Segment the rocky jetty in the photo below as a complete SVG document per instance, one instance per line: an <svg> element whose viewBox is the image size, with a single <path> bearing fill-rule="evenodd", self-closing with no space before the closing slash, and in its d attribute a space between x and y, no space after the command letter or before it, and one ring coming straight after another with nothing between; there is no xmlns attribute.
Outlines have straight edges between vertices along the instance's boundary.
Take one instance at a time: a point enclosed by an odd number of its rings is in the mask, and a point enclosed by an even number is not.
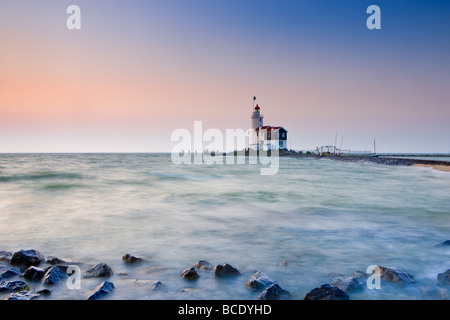
<svg viewBox="0 0 450 320"><path fill-rule="evenodd" d="M58 298L59 290L66 282L69 289L69 277L83 276L86 280L87 290L94 288L85 298L92 300L108 298L116 288L114 282L99 280L105 277L111 277L107 280L116 279L121 282L121 288L125 283L141 291L144 295L162 289L166 291L171 290L172 284L167 286L156 280L129 278L123 279L143 267L148 274L162 268L153 266L148 268L147 261L141 266L134 267L130 265L144 260L128 254L122 256L123 267L128 268L129 272L119 272L115 277L112 268L105 263L99 263L93 266L88 264L80 263L72 265L64 260L51 256L46 259L36 250L19 250L13 254L7 251L0 251L0 298L7 300L28 300L49 298L51 293ZM366 290L368 277L373 275L361 271L357 271L350 275L346 275L333 272L329 273L330 282L313 289L302 297L306 300L348 300L354 293L357 298L360 291ZM217 285L224 285L237 284L255 292L255 299L262 300L302 299L297 295L292 295L279 284L261 271L254 271L246 281L239 281L239 276L231 281L217 279ZM200 260L183 270L179 278L191 281L199 280L194 286L177 291L195 294L202 291L201 285L208 282L202 282L203 274L207 281L213 277L221 278L232 277L241 275L241 271L227 263L214 265L205 260ZM378 266L380 280L387 282L402 286L416 283L415 277L402 268L387 266ZM434 290L438 293L450 287L450 269L436 275L436 288L426 289ZM248 274L249 270L244 270L242 274ZM440 245L447 246L447 240ZM436 295L445 298L447 295ZM412 288L419 291L423 289Z"/></svg>
<svg viewBox="0 0 450 320"><path fill-rule="evenodd" d="M441 165L450 166L450 163L447 161L429 160L421 159L411 159L406 157L402 158L393 158L374 155L368 156L347 156L332 155L328 156L315 156L318 158L324 158L336 160L340 161L353 162L369 162L386 165L397 166L410 166L419 164L422 165Z"/></svg>

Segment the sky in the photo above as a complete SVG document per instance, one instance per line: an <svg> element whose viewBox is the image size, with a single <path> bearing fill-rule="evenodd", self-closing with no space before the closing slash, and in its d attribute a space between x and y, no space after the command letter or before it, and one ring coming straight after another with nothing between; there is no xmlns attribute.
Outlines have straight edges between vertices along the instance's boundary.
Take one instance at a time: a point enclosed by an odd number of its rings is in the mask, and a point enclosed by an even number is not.
<svg viewBox="0 0 450 320"><path fill-rule="evenodd" d="M378 152L449 153L450 147L450 1L376 0L104 0L0 0L0 152L169 152L177 142L171 141L171 133L180 128L194 132L194 121L202 121L203 129L248 129L251 123L252 99L256 95L266 125L282 126L288 130L288 147L305 150L337 143L342 149L372 150L375 138ZM69 30L66 25L68 5L77 4L81 10L81 30ZM369 30L366 25L368 6L375 4L381 8L381 29Z"/></svg>

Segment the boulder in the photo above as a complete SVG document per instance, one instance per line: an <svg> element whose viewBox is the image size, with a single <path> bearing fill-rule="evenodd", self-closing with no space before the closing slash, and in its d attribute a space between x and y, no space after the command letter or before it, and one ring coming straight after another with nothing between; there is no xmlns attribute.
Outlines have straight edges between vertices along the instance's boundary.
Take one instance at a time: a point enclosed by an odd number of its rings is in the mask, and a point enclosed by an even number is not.
<svg viewBox="0 0 450 320"><path fill-rule="evenodd" d="M3 281L5 282L0 282L0 292L7 292L20 291L25 290L28 286L28 284L23 281Z"/></svg>
<svg viewBox="0 0 450 320"><path fill-rule="evenodd" d="M12 257L12 253L7 251L0 251L0 262L7 262L9 263Z"/></svg>
<svg viewBox="0 0 450 320"><path fill-rule="evenodd" d="M49 256L48 255L46 263L47 262L49 264L53 265L66 264L67 262L54 256Z"/></svg>
<svg viewBox="0 0 450 320"><path fill-rule="evenodd" d="M101 284L95 289L93 291L87 300L97 300L103 298L107 295L111 293L115 288L114 284L111 282L106 281Z"/></svg>
<svg viewBox="0 0 450 320"><path fill-rule="evenodd" d="M11 267L11 268L4 272L0 275L0 280L2 280L10 278L15 276L19 276L20 274L21 273L19 268L15 267Z"/></svg>
<svg viewBox="0 0 450 320"><path fill-rule="evenodd" d="M185 269L181 275L182 278L189 280L195 280L199 278L200 277L196 271L197 270L193 267L188 267L190 268Z"/></svg>
<svg viewBox="0 0 450 320"><path fill-rule="evenodd" d="M261 292L261 293L258 297L259 300L281 300L290 298L290 293L282 288L277 284L271 284Z"/></svg>
<svg viewBox="0 0 450 320"><path fill-rule="evenodd" d="M41 290L36 292L36 294L37 294L41 295L46 296L50 295L52 291L48 289L43 289Z"/></svg>
<svg viewBox="0 0 450 320"><path fill-rule="evenodd" d="M40 280L44 275L45 274L45 270L34 266L31 266L24 272L23 277L25 278L32 281Z"/></svg>
<svg viewBox="0 0 450 320"><path fill-rule="evenodd" d="M215 275L221 277L226 276L230 276L239 275L240 273L237 269L232 266L228 264L223 264L221 265L217 265L214 267L214 271Z"/></svg>
<svg viewBox="0 0 450 320"><path fill-rule="evenodd" d="M23 291L19 292L15 292L10 294L4 298L2 299L5 300L30 300L39 298L40 295L36 293L34 293L27 291Z"/></svg>
<svg viewBox="0 0 450 320"><path fill-rule="evenodd" d="M100 277L104 277L111 276L113 273L112 269L105 263L99 263L90 269L85 272L84 277L87 278Z"/></svg>
<svg viewBox="0 0 450 320"><path fill-rule="evenodd" d="M342 290L329 284L326 284L314 289L305 295L304 300L349 300L349 296Z"/></svg>
<svg viewBox="0 0 450 320"><path fill-rule="evenodd" d="M353 276L349 276L345 277L336 277L331 281L331 285L340 289L346 292L347 292L357 291L363 289L363 287L357 277Z"/></svg>
<svg viewBox="0 0 450 320"><path fill-rule="evenodd" d="M142 287L149 291L154 291L159 290L165 288L165 286L160 281L154 280L145 280L137 279L133 281L133 283L135 286Z"/></svg>
<svg viewBox="0 0 450 320"><path fill-rule="evenodd" d="M379 266L381 275L381 279L390 282L402 284L414 283L415 281L414 277L412 275L401 269L396 267L389 267Z"/></svg>
<svg viewBox="0 0 450 320"><path fill-rule="evenodd" d="M213 265L207 261L203 260L200 260L194 264L194 266L196 269L206 271L211 270L213 269Z"/></svg>
<svg viewBox="0 0 450 320"><path fill-rule="evenodd" d="M17 252L15 252L11 258L10 263L11 265L16 266L23 267L27 268L31 266L38 266L43 260L44 262L44 257L40 252L33 249L29 249L31 250L21 250Z"/></svg>
<svg viewBox="0 0 450 320"><path fill-rule="evenodd" d="M439 273L437 276L437 280L438 284L443 286L446 285L450 285L450 269L443 273Z"/></svg>
<svg viewBox="0 0 450 320"><path fill-rule="evenodd" d="M368 276L366 272L360 271L355 271L352 276L356 278L361 284L366 282L368 278Z"/></svg>
<svg viewBox="0 0 450 320"><path fill-rule="evenodd" d="M450 247L450 240L447 240L443 242L438 244L438 246L449 247Z"/></svg>
<svg viewBox="0 0 450 320"><path fill-rule="evenodd" d="M143 261L143 259L138 257L133 256L127 253L128 254L125 254L122 258L122 260L126 263L135 263Z"/></svg>
<svg viewBox="0 0 450 320"><path fill-rule="evenodd" d="M261 273L261 272L258 271L254 274L253 274L251 278L247 281L246 286L249 288L253 290L262 290L271 285L275 283L273 281Z"/></svg>
<svg viewBox="0 0 450 320"><path fill-rule="evenodd" d="M49 268L46 272L42 279L44 284L52 285L56 284L62 280L68 278L67 274L62 271L59 267L55 266L54 266L50 268Z"/></svg>
<svg viewBox="0 0 450 320"><path fill-rule="evenodd" d="M67 265L56 265L54 266L60 269L60 270L66 274L68 274L68 272L69 266Z"/></svg>

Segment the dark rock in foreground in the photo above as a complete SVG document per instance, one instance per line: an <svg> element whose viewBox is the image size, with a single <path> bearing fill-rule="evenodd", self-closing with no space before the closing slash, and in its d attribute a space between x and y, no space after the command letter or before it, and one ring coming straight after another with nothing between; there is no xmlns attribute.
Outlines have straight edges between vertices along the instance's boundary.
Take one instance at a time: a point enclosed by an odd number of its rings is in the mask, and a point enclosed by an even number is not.
<svg viewBox="0 0 450 320"><path fill-rule="evenodd" d="M438 246L449 247L450 247L450 240L447 240L443 242L439 244L438 245Z"/></svg>
<svg viewBox="0 0 450 320"><path fill-rule="evenodd" d="M47 259L47 263L53 265L63 264L67 263L66 261L53 256L48 256Z"/></svg>
<svg viewBox="0 0 450 320"><path fill-rule="evenodd" d="M0 280L2 280L10 278L15 276L19 276L21 272L20 273L20 269L16 267L13 267L4 272L0 275Z"/></svg>
<svg viewBox="0 0 450 320"><path fill-rule="evenodd" d="M67 274L68 274L68 272L69 266L67 265L55 265L55 267L59 268L61 271Z"/></svg>
<svg viewBox="0 0 450 320"><path fill-rule="evenodd" d="M38 266L43 260L44 262L44 257L40 252L33 249L29 249L31 250L21 250L17 252L14 253L10 261L10 264L14 266L18 266L27 268L31 266Z"/></svg>
<svg viewBox="0 0 450 320"><path fill-rule="evenodd" d="M92 268L86 271L84 275L85 278L102 277L111 276L113 273L112 269L106 264L104 263L99 263Z"/></svg>
<svg viewBox="0 0 450 320"><path fill-rule="evenodd" d="M224 264L220 265L216 265L214 268L214 272L216 276L221 276L219 277L226 276L230 276L239 275L240 273L237 269L232 266L228 264Z"/></svg>
<svg viewBox="0 0 450 320"><path fill-rule="evenodd" d="M135 263L143 261L143 259L138 257L133 256L127 253L127 254L122 257L122 260L126 263Z"/></svg>
<svg viewBox="0 0 450 320"><path fill-rule="evenodd" d="M359 290L363 289L363 287L356 276L349 276L347 277L336 277L332 280L331 285L340 289L346 292L358 291Z"/></svg>
<svg viewBox="0 0 450 320"><path fill-rule="evenodd" d="M29 280L34 281L39 280L44 276L45 272L45 270L34 266L31 266L25 271L23 277Z"/></svg>
<svg viewBox="0 0 450 320"><path fill-rule="evenodd" d="M247 281L246 286L251 289L256 290L262 290L273 284L274 284L274 282L263 274L258 271L254 274L253 274L251 278Z"/></svg>
<svg viewBox="0 0 450 320"><path fill-rule="evenodd" d="M41 295L46 296L50 295L52 291L48 289L45 289L38 291L35 293Z"/></svg>
<svg viewBox="0 0 450 320"><path fill-rule="evenodd" d="M30 291L25 290L26 287L23 286L23 284L18 286L20 288L24 287L23 288L17 292L13 292L11 293L7 296L2 299L5 300L31 300L36 299L42 296L47 296L51 294L51 290L45 289L41 290L34 293Z"/></svg>
<svg viewBox="0 0 450 320"><path fill-rule="evenodd" d="M94 289L93 293L89 296L87 300L95 300L100 299L111 293L115 288L114 284L111 282L106 281L101 284L95 289Z"/></svg>
<svg viewBox="0 0 450 320"><path fill-rule="evenodd" d="M22 292L18 292L12 293L4 298L3 300L30 300L39 298L40 295L36 293L34 293L27 291L20 291Z"/></svg>
<svg viewBox="0 0 450 320"><path fill-rule="evenodd" d="M437 281L439 285L450 285L450 269L443 273L439 273L437 276Z"/></svg>
<svg viewBox="0 0 450 320"><path fill-rule="evenodd" d="M59 267L55 266L54 266L47 270L43 278L43 282L44 284L53 285L68 277L67 274L62 271Z"/></svg>
<svg viewBox="0 0 450 320"><path fill-rule="evenodd" d="M325 284L320 287L314 289L305 295L304 300L349 300L349 296L342 290L329 284Z"/></svg>
<svg viewBox="0 0 450 320"><path fill-rule="evenodd" d="M197 269L206 271L207 270L211 270L213 269L213 265L207 261L203 260L200 260L194 264L194 267Z"/></svg>
<svg viewBox="0 0 450 320"><path fill-rule="evenodd" d="M185 269L181 275L182 278L189 280L195 280L199 278L200 277L196 271L197 270L193 267L191 267L186 269Z"/></svg>
<svg viewBox="0 0 450 320"><path fill-rule="evenodd" d="M414 277L412 275L401 269L396 267L389 267L379 266L381 274L381 279L390 282L402 284L414 283L415 281Z"/></svg>
<svg viewBox="0 0 450 320"><path fill-rule="evenodd" d="M258 297L259 300L278 300L287 299L291 297L290 293L282 288L277 284L271 284L265 289L263 291Z"/></svg>
<svg viewBox="0 0 450 320"><path fill-rule="evenodd" d="M5 282L0 282L0 292L5 292L20 291L25 290L28 286L28 284L23 281L3 281Z"/></svg>

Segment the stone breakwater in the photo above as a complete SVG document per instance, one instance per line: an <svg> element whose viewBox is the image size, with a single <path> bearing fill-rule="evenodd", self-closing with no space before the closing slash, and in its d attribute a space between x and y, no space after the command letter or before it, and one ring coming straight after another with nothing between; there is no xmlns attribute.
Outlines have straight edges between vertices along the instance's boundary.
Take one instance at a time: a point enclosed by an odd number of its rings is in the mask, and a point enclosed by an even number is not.
<svg viewBox="0 0 450 320"><path fill-rule="evenodd" d="M429 160L423 159L399 158L394 158L374 155L370 156L351 156L329 155L323 155L321 156L313 154L310 155L306 154L296 154L288 152L282 152L279 156L287 157L311 159L326 159L342 161L349 162L368 162L386 165L397 166L412 166L416 165L433 166L445 166L450 168L450 161Z"/></svg>
<svg viewBox="0 0 450 320"><path fill-rule="evenodd" d="M392 158L376 156L325 156L325 158L333 159L342 161L357 162L370 162L387 165L398 166L402 166L425 165L429 165L433 166L437 165L450 166L450 162L446 161L430 160L420 159L396 158Z"/></svg>
<svg viewBox="0 0 450 320"><path fill-rule="evenodd" d="M0 297L4 300L19 300L52 299L52 291L59 286L68 286L74 284L71 278L75 276L75 270L79 272L79 277L87 279L97 278L99 283L92 287L90 293L83 298L87 300L114 299L114 293L117 289L111 279L114 272L106 263L98 263L94 265L77 262L71 262L52 256L46 258L37 250L31 249L14 252L0 251ZM386 282L396 286L405 286L416 283L415 277L402 268L386 266L378 266L376 274L368 274L362 271L356 271L351 275L335 275L330 282L318 286L307 293L302 299L307 300L349 300L352 294L368 288L369 284L373 284L374 275ZM227 263L214 265L204 260L200 260L179 272L179 278L190 283L198 281L207 272L218 278L241 278L236 284L258 293L257 300L284 300L293 299L291 293L267 275L259 271L255 271L249 279L242 279L242 274L239 269ZM135 279L129 284L143 285L151 291L167 289L165 284L160 281ZM436 275L436 285L445 289L450 287L450 269L442 272ZM145 263L145 259L128 254L121 258L126 267L132 268L135 264ZM436 245L442 247L450 247L450 239ZM68 293L67 299L80 299L71 297ZM288 265L285 260L281 265ZM447 299L446 295L440 298ZM231 295L230 299L235 299Z"/></svg>

